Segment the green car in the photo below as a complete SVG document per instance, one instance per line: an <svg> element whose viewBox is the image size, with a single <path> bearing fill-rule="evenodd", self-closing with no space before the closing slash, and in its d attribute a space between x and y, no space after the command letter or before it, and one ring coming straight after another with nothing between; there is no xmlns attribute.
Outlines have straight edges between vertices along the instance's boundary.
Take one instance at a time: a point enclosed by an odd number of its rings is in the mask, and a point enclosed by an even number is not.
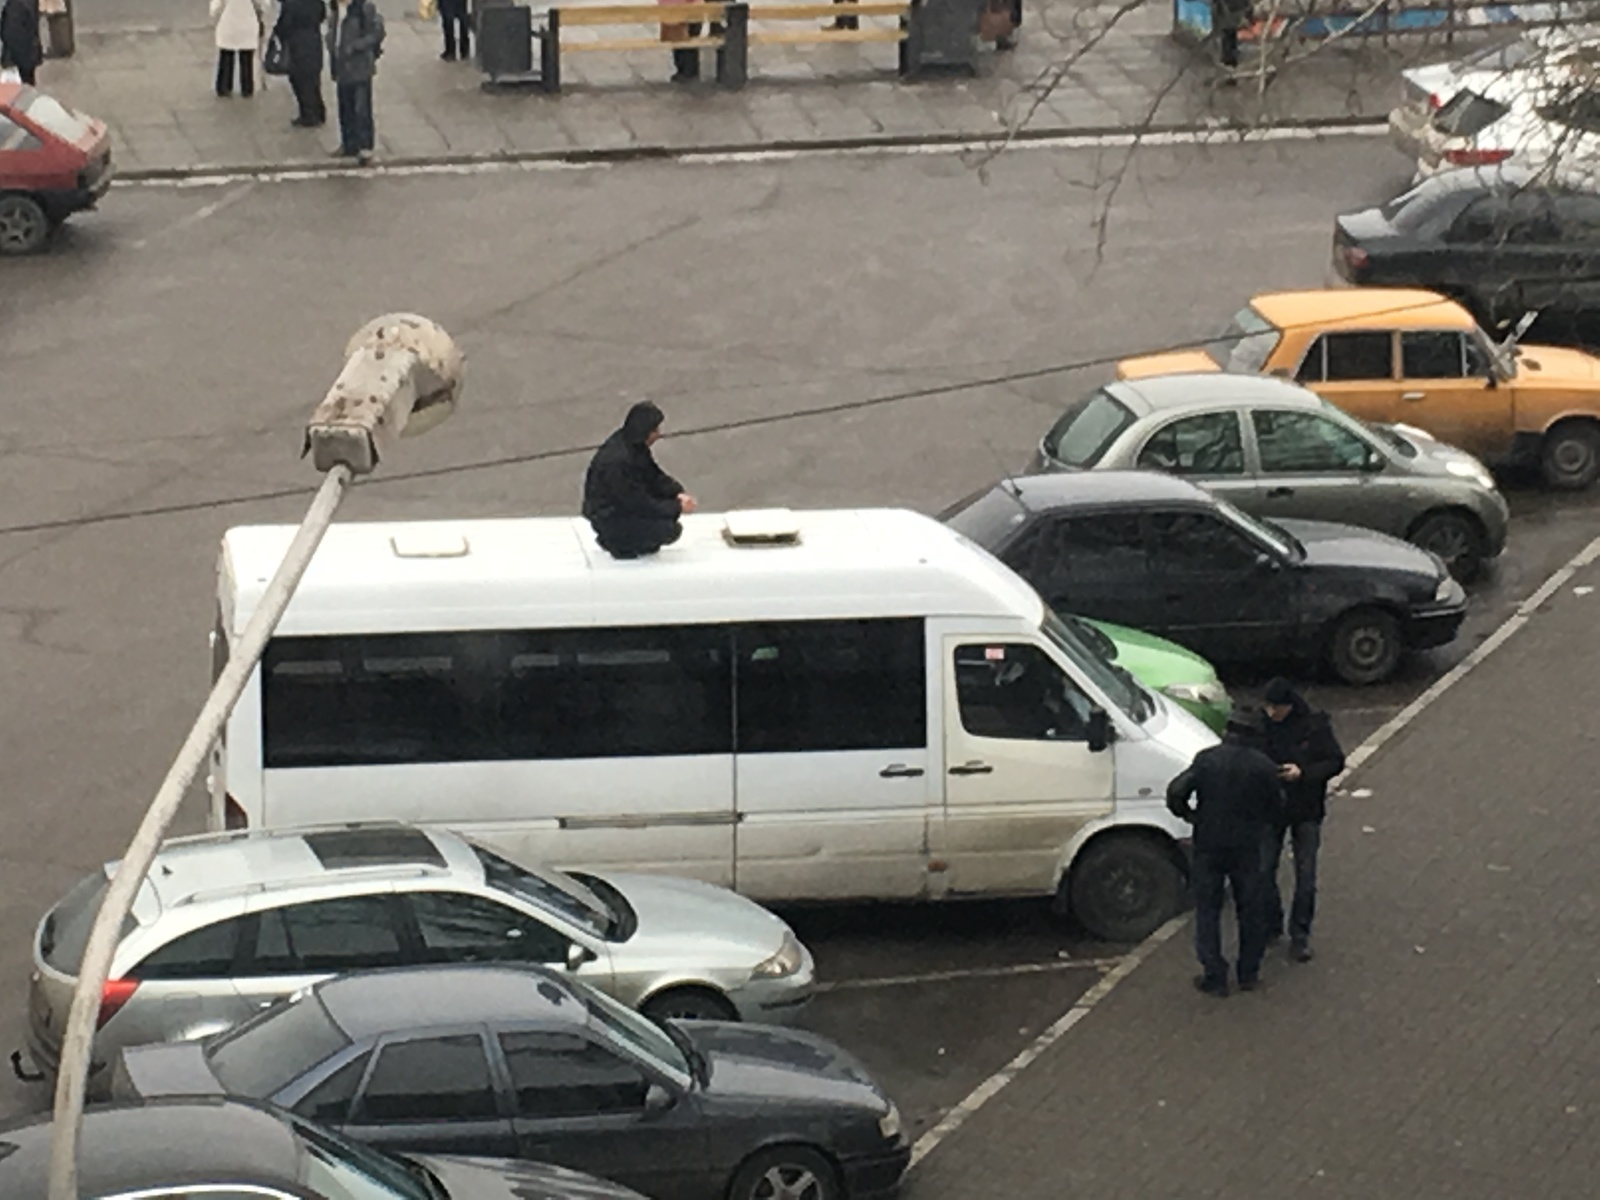
<svg viewBox="0 0 1600 1200"><path fill-rule="evenodd" d="M1061 617L1107 658L1121 666L1143 685L1168 697L1220 734L1232 707L1231 699L1210 663L1196 654L1170 641L1139 630L1062 613Z"/></svg>

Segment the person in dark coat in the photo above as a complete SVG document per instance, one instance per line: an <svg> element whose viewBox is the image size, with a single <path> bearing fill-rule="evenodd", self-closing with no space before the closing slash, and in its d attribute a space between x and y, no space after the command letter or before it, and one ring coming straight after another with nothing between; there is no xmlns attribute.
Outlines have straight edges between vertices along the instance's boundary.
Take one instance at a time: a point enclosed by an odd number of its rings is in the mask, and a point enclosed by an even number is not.
<svg viewBox="0 0 1600 1200"><path fill-rule="evenodd" d="M274 32L282 44L288 60L288 77L298 105L298 114L292 123L297 127L312 128L325 125L327 115L321 85L323 65L323 27L327 17L325 0L282 0Z"/></svg>
<svg viewBox="0 0 1600 1200"><path fill-rule="evenodd" d="M340 147L334 152L337 157L354 157L364 163L370 160L375 144L375 127L373 109L373 82L386 33L384 20L372 0L346 0L342 16L336 0L332 17L329 22L328 43L331 72L335 82L340 130Z"/></svg>
<svg viewBox="0 0 1600 1200"><path fill-rule="evenodd" d="M1251 5L1250 0L1211 0L1213 26L1219 41L1219 56L1221 64L1231 71L1239 66L1239 32L1248 22Z"/></svg>
<svg viewBox="0 0 1600 1200"><path fill-rule="evenodd" d="M1203 971L1193 982L1201 992L1224 998L1228 993L1228 965L1221 948L1221 917L1226 889L1231 888L1239 931L1237 978L1241 991L1255 989L1266 943L1260 917L1262 864L1261 847L1266 830L1277 818L1283 799L1275 763L1250 743L1259 736L1251 716L1238 710L1230 718L1222 744L1200 751L1189 768L1172 780L1167 791L1167 805L1174 815L1193 824L1191 878L1195 897L1196 952Z"/></svg>
<svg viewBox="0 0 1600 1200"><path fill-rule="evenodd" d="M468 0L438 0L438 11L442 26L444 47L440 57L445 61L466 60L471 59L471 24Z"/></svg>
<svg viewBox="0 0 1600 1200"><path fill-rule="evenodd" d="M1312 710L1304 697L1283 678L1274 678L1266 687L1263 706L1266 717L1262 732L1262 749L1279 767L1285 801L1282 814L1264 835L1262 917L1267 940L1276 942L1284 932L1284 911L1278 885L1278 868L1286 834L1293 850L1295 885L1288 925L1291 960L1309 962L1313 956L1309 942L1315 909L1318 858L1328 783L1344 769L1345 757L1326 714Z"/></svg>
<svg viewBox="0 0 1600 1200"><path fill-rule="evenodd" d="M633 405L622 426L605 440L592 458L585 477L582 513L589 520L600 546L617 559L634 558L652 554L681 537L680 516L695 511L696 500L655 462L651 447L660 437L664 414L656 405L647 401Z"/></svg>
<svg viewBox="0 0 1600 1200"><path fill-rule="evenodd" d="M23 84L35 85L37 69L44 57L40 31L40 12L38 0L4 0L0 13L0 66L15 68Z"/></svg>

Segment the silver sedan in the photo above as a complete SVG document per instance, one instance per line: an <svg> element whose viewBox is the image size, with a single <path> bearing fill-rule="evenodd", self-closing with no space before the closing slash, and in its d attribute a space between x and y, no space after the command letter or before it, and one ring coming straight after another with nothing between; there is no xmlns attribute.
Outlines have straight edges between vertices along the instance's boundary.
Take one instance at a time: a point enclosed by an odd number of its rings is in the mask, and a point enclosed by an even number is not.
<svg viewBox="0 0 1600 1200"><path fill-rule="evenodd" d="M1108 384L1070 405L1040 442L1031 470L1146 468L1183 476L1216 492L1256 517L1316 519L1365 527L1408 540L1438 555L1458 579L1471 579L1504 548L1509 510L1490 473L1477 459L1408 426L1372 426L1352 418L1305 388L1278 378L1215 373L1170 375Z"/></svg>

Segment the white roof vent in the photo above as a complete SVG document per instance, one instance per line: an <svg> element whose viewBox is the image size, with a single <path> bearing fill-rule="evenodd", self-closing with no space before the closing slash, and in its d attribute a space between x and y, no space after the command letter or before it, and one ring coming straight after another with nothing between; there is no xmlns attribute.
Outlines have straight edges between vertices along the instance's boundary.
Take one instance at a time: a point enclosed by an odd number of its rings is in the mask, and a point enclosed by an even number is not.
<svg viewBox="0 0 1600 1200"><path fill-rule="evenodd" d="M465 537L458 533L421 529L411 529L391 536L390 543L394 554L400 558L453 558L466 556L471 550Z"/></svg>
<svg viewBox="0 0 1600 1200"><path fill-rule="evenodd" d="M795 514L789 509L764 509L727 513L724 520L723 537L731 545L737 547L766 546L794 546L800 542L800 527Z"/></svg>

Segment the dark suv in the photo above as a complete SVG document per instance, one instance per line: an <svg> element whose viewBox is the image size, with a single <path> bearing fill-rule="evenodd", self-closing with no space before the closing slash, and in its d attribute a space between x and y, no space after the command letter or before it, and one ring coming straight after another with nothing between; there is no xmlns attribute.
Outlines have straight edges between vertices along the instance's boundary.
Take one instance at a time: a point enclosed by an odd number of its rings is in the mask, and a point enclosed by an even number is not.
<svg viewBox="0 0 1600 1200"><path fill-rule="evenodd" d="M1347 684L1372 684L1386 679L1397 669L1403 650L1438 647L1453 640L1465 615L1465 593L1437 557L1405 542L1355 527L1312 521L1261 522L1191 483L1153 472L1109 471L1015 477L978 492L941 514L942 520L1007 563L1034 586L1053 609L1154 631L1219 662L1269 662L1292 658L1324 660Z"/></svg>

